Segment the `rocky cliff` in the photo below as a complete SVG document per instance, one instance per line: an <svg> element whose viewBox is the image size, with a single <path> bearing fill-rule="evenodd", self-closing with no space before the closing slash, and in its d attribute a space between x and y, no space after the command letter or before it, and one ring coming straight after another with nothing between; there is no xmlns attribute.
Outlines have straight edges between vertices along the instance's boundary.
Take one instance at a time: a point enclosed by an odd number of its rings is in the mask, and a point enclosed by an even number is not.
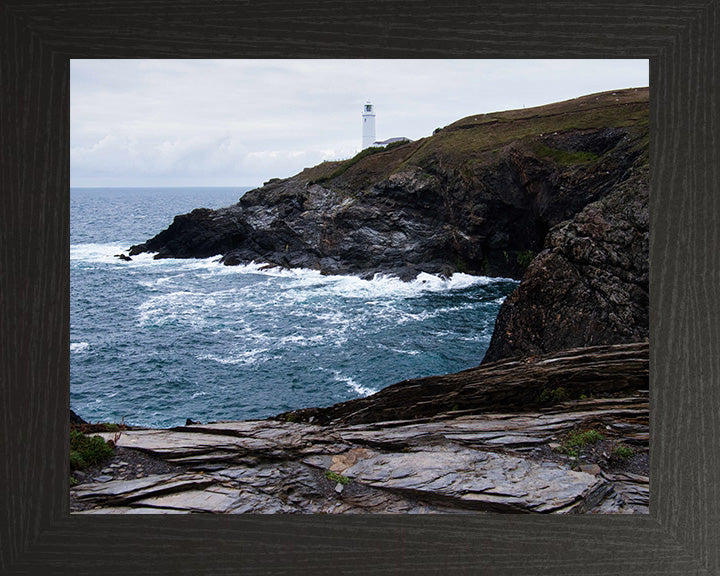
<svg viewBox="0 0 720 576"><path fill-rule="evenodd" d="M637 165L646 161L648 130L648 89L633 89L592 95L543 107L467 117L437 131L434 135L417 141L365 150L349 161L326 162L286 179L275 179L245 194L236 205L217 210L200 209L176 217L170 227L145 243L131 247L130 256L144 251L157 252L156 257L207 257L220 254L224 263L265 262L276 266L316 268L325 273L348 273L372 276L379 271L410 279L422 271L449 275L456 272L520 278L532 258L543 249L548 231L623 185Z"/></svg>
<svg viewBox="0 0 720 576"><path fill-rule="evenodd" d="M649 177L646 157L631 168L626 179L604 198L587 206L570 221L562 223L550 231L543 250L530 264L520 285L505 301L501 307L484 363L515 356L524 356L595 344L633 342L647 339L649 335L649 221L648 203Z"/></svg>

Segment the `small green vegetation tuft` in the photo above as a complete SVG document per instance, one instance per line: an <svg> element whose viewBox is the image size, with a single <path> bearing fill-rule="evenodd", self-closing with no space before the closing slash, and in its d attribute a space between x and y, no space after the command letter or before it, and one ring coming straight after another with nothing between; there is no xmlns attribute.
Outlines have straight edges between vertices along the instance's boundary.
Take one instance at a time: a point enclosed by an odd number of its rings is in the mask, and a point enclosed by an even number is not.
<svg viewBox="0 0 720 576"><path fill-rule="evenodd" d="M588 430L571 432L565 439L559 449L559 451L576 458L584 447L597 442L603 439L603 435L599 431L592 429Z"/></svg>
<svg viewBox="0 0 720 576"><path fill-rule="evenodd" d="M527 268L533 259L535 255L533 251L528 249L529 250L522 250L517 252L516 260L519 265L523 268Z"/></svg>
<svg viewBox="0 0 720 576"><path fill-rule="evenodd" d="M619 444L613 451L613 455L620 459L625 460L633 456L634 452L629 446L623 444Z"/></svg>
<svg viewBox="0 0 720 576"><path fill-rule="evenodd" d="M571 152L554 148L552 148L542 144L536 144L537 153L542 156L548 157L560 164L567 165L588 163L598 159L598 155L588 152Z"/></svg>
<svg viewBox="0 0 720 576"><path fill-rule="evenodd" d="M88 436L76 430L71 430L70 435L70 460L71 470L80 470L92 465L100 463L111 456L114 453L112 448L101 436Z"/></svg>
<svg viewBox="0 0 720 576"><path fill-rule="evenodd" d="M329 174L320 177L309 183L310 184L318 184L323 183L338 177L348 170L351 167L356 164L361 160L366 157L379 152L383 150L383 147L370 147L363 150L353 157L346 161Z"/></svg>
<svg viewBox="0 0 720 576"><path fill-rule="evenodd" d="M289 412L285 417L286 422L293 423L297 422L298 421L298 417L297 413L293 412Z"/></svg>
<svg viewBox="0 0 720 576"><path fill-rule="evenodd" d="M350 483L351 479L345 476L336 473L330 470L325 471L325 476L329 481L346 485Z"/></svg>
<svg viewBox="0 0 720 576"><path fill-rule="evenodd" d="M549 403L547 402L557 403L566 401L570 397L567 391L564 387L560 386L555 388L547 388L543 389L538 398L539 403Z"/></svg>

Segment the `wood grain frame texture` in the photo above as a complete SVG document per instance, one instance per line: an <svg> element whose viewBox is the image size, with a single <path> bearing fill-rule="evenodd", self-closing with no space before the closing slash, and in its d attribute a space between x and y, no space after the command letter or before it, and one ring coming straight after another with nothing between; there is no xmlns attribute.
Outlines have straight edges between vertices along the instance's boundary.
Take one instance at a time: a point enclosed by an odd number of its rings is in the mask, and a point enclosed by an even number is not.
<svg viewBox="0 0 720 576"><path fill-rule="evenodd" d="M3 0L0 4L0 257L0 574L144 575L329 574L685 575L720 574L720 461L719 225L720 1L619 0L488 2L458 0L356 1L123 0ZM615 516L469 515L332 517L319 515L222 517L209 515L70 517L68 512L67 413L69 402L69 58L151 58L348 58L649 58L651 76L651 513L644 516Z"/></svg>

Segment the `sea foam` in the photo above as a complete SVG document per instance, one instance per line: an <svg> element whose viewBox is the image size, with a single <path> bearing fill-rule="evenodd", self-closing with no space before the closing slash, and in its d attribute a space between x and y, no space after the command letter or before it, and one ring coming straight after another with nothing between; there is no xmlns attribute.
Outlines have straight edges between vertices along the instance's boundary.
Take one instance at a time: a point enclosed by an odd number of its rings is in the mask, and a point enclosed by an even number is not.
<svg viewBox="0 0 720 576"><path fill-rule="evenodd" d="M70 260L91 263L101 263L120 262L120 260L114 256L122 252L128 247L115 243L109 243L105 244L97 243L85 243L83 244L75 244L70 246Z"/></svg>
<svg viewBox="0 0 720 576"><path fill-rule="evenodd" d="M87 351L89 348L89 343L87 342L72 342L74 343L70 343L70 352L75 353L81 353Z"/></svg>
<svg viewBox="0 0 720 576"><path fill-rule="evenodd" d="M377 392L377 390L363 385L358 383L352 378L347 376L344 376L338 371L334 372L334 377L336 381L347 384L348 388L360 396L365 397L373 394Z"/></svg>
<svg viewBox="0 0 720 576"><path fill-rule="evenodd" d="M71 261L103 263L116 263L127 267L150 266L167 268L178 272L189 271L200 271L198 278L211 278L218 275L255 275L259 277L283 279L289 281L287 288L307 288L312 286L344 296L356 298L389 297L411 297L427 292L442 292L462 289L501 281L516 282L512 279L478 276L457 272L448 277L422 272L414 280L404 281L391 274L377 273L371 280L352 275L324 275L318 270L303 268L288 269L255 262L232 266L226 266L220 262L221 255L198 259L176 259L172 258L154 259L155 253L143 253L133 256L131 261L124 261L116 257L127 250L127 246L116 243L88 243L71 245L70 256ZM168 280L164 278L156 281L159 283Z"/></svg>

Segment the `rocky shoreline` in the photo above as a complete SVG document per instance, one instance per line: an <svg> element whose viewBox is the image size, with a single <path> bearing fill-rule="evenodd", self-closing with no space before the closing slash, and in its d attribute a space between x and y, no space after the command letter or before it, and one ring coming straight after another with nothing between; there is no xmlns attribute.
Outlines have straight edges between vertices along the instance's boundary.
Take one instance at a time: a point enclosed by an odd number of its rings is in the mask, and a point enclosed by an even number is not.
<svg viewBox="0 0 720 576"><path fill-rule="evenodd" d="M155 258L201 258L220 255L226 265L255 262L273 266L316 269L327 274L354 274L369 278L378 272L409 280L424 272L449 276L456 272L520 279L522 284L502 305L484 361L556 351L571 347L641 341L649 335L649 92L646 87L596 94L542 107L467 117L447 126L430 137L384 149L367 149L348 161L322 163L287 179L274 179L244 195L237 204L217 210L199 209L176 217L168 228L142 244L130 247L128 258L143 252L155 252Z"/></svg>
<svg viewBox="0 0 720 576"><path fill-rule="evenodd" d="M428 408L414 397L428 379L401 382L372 396L323 409L289 412L267 420L194 424L165 430L139 429L100 433L107 440L114 440L118 451L113 460L88 472L86 479L71 489L71 511L81 513L406 513L458 513L481 512L540 513L647 513L649 502L648 457L648 343L637 344L576 349L526 360L504 361L440 378L424 394L433 399ZM142 455L142 475L131 472L130 453ZM404 397L418 412L395 418ZM467 402L462 408L453 404L461 397ZM527 382L542 382L528 392Z"/></svg>
<svg viewBox="0 0 720 576"><path fill-rule="evenodd" d="M167 430L135 429L99 432L116 450L113 460L87 470L71 490L71 511L79 513L431 513L505 512L516 513L647 513L649 504L648 90L641 88L592 95L550 106L467 117L420 141L364 152L345 162L327 162L287 179L275 179L244 195L237 204L220 210L199 209L177 217L168 229L129 250L128 259L141 252L156 252L155 258L220 256L226 265L256 261L276 266L313 268L325 273L371 275L383 271L407 280L423 272L448 275L458 272L522 279L518 288L502 305L488 352L480 366L459 373L399 382L371 396L326 407L310 407L258 421L197 423Z"/></svg>
<svg viewBox="0 0 720 576"><path fill-rule="evenodd" d="M167 229L129 250L129 256L152 251L156 258L202 258L219 255L227 265L255 262L290 268L311 268L327 274L354 274L371 277L376 273L393 274L406 281L422 272L447 275L457 272L520 279L531 260L542 250L548 231L578 214L585 206L606 196L624 182L635 166L646 163L649 99L646 87L596 94L543 107L473 116L461 119L425 138L388 147L367 149L345 161L325 162L289 178L274 179L244 194L237 204L217 210L201 208L177 217Z"/></svg>

